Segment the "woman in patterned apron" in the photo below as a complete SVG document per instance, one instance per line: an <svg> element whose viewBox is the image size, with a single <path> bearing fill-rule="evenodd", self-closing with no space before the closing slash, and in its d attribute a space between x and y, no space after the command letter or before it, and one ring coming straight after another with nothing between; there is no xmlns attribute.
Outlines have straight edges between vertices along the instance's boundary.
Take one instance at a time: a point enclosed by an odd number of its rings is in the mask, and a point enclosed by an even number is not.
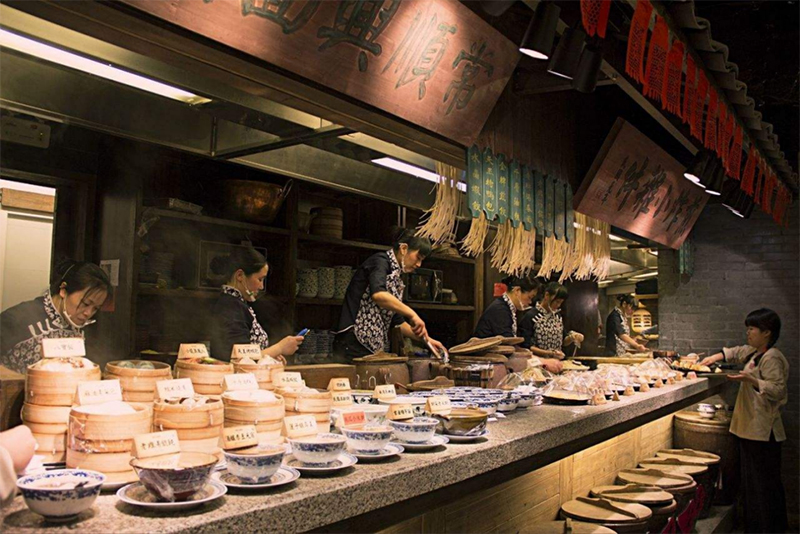
<svg viewBox="0 0 800 534"><path fill-rule="evenodd" d="M632 295L619 295L617 298L618 304L607 317L606 326L606 354L616 356L625 356L629 348L642 352L647 350L645 346L640 344L630 336L630 331L629 320L638 305L638 304Z"/></svg>
<svg viewBox="0 0 800 534"><path fill-rule="evenodd" d="M576 332L570 332L565 338L564 333L563 320L560 314L560 308L568 296L568 292L566 288L557 282L551 282L546 288L542 301L524 315L520 323L520 335L525 338L523 345L531 350L535 356L560 360L565 357L561 347L583 342L584 336Z"/></svg>
<svg viewBox="0 0 800 534"><path fill-rule="evenodd" d="M431 243L426 239L414 236L413 231L402 229L390 250L374 254L358 267L347 289L334 345L334 352L338 360L350 362L355 358L389 350L389 334L392 327L399 326L404 336L419 341L428 341L440 354L444 354L444 345L428 336L426 325L413 309L402 302L404 287L401 274L414 272L431 252Z"/></svg>
<svg viewBox="0 0 800 534"><path fill-rule="evenodd" d="M264 281L267 276L269 267L265 258L262 254L251 247L237 247L230 255L217 257L212 260L211 268L214 273L226 277L227 283L222 286L222 292L213 308L211 331L211 353L214 358L224 361L230 361L233 344L252 344L259 345L263 356L269 356L285 363L284 356L293 355L304 340L302 336L287 336L274 345L270 345L267 333L259 322L252 307L259 294L264 288Z"/></svg>
<svg viewBox="0 0 800 534"><path fill-rule="evenodd" d="M0 315L0 364L23 375L29 366L41 359L41 340L45 338L84 338L83 328L94 323L93 317L106 301L112 290L108 276L104 270L92 263L67 260L59 264L55 269L56 275L50 289L41 296L9 308Z"/></svg>

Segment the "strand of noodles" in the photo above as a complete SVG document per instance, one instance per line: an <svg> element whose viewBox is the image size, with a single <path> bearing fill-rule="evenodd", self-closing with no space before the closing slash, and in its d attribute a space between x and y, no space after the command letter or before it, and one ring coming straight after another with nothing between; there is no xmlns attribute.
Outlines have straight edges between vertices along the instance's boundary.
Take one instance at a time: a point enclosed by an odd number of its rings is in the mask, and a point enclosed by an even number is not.
<svg viewBox="0 0 800 534"><path fill-rule="evenodd" d="M469 232L460 243L462 252L469 257L475 257L483 253L484 249L484 244L488 231L488 222L486 218L485 213L481 210L478 218L472 220Z"/></svg>
<svg viewBox="0 0 800 534"><path fill-rule="evenodd" d="M458 178L458 172L455 167L436 161L436 171L439 176L439 180L436 185L436 197L433 206L423 214L424 223L419 226L416 235L430 239L434 246L455 241L457 218L460 202L459 192L457 188Z"/></svg>
<svg viewBox="0 0 800 534"><path fill-rule="evenodd" d="M507 238L508 228L508 221L502 225L499 225L496 234L487 251L491 256L491 264L494 268L504 272L502 268L505 266L507 258L504 256L506 249L505 242Z"/></svg>

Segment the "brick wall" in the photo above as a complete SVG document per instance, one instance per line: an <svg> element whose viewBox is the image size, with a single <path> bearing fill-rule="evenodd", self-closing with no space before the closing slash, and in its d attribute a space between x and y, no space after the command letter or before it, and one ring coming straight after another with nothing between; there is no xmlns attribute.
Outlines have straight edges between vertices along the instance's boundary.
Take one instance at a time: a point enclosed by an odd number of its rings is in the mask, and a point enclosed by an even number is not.
<svg viewBox="0 0 800 534"><path fill-rule="evenodd" d="M792 210L789 228L780 228L757 208L749 220L738 218L719 205L706 207L691 233L695 246L695 269L692 277L678 275L677 251L661 251L659 257L659 312L660 348L715 353L720 347L743 344L745 340L744 319L749 312L760 307L767 307L776 311L782 319L782 332L777 345L790 363L789 402L782 412L788 438L783 448L784 478L791 524L797 529L800 473L800 356L798 351L800 334L798 322L800 313L800 239L797 202Z"/></svg>

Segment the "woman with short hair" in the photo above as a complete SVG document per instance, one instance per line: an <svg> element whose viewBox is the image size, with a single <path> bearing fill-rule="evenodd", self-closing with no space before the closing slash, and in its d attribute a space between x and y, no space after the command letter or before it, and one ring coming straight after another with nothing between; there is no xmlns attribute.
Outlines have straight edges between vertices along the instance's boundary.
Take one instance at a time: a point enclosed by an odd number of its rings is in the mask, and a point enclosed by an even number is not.
<svg viewBox="0 0 800 534"><path fill-rule="evenodd" d="M560 308L569 295L566 288L557 282L551 282L546 288L542 301L524 315L520 323L520 335L525 338L523 345L531 350L534 355L545 358L552 358L560 360L564 358L562 347L575 343L582 344L584 337L581 333L574 332L564 335L563 319L560 314Z"/></svg>

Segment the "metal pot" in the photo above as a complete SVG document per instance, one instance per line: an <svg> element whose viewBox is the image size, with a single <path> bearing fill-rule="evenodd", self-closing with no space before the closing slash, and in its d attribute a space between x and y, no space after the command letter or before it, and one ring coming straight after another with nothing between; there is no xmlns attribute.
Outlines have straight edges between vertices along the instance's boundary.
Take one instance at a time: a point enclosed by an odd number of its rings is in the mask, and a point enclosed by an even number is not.
<svg viewBox="0 0 800 534"><path fill-rule="evenodd" d="M257 224L270 225L274 220L283 203L292 187L293 182L290 178L283 187L270 183L246 180L225 180L224 185L224 193L223 198L226 216Z"/></svg>

